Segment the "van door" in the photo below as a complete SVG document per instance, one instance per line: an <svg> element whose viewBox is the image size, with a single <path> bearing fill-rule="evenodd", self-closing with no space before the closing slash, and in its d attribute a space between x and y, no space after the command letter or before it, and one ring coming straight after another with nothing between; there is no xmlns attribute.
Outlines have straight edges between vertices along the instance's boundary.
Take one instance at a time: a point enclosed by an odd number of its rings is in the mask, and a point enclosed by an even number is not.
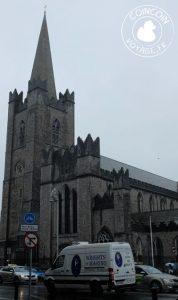
<svg viewBox="0 0 178 300"><path fill-rule="evenodd" d="M113 252L113 265L114 277L115 285L118 286L132 284L136 283L135 282L135 272L133 256L132 252L130 248L131 247L123 247L125 246L117 248Z"/></svg>
<svg viewBox="0 0 178 300"><path fill-rule="evenodd" d="M63 279L62 276L63 275L65 274L65 255L61 255L59 256L58 256L54 263L52 268L54 276L55 276L55 282L56 280L59 281Z"/></svg>

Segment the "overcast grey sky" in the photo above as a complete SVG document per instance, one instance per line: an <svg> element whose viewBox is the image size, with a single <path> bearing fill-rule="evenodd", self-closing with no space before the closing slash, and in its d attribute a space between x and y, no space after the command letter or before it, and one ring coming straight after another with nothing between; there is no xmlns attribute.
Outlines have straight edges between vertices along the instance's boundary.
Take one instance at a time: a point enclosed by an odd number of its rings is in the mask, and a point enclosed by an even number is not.
<svg viewBox="0 0 178 300"><path fill-rule="evenodd" d="M33 0L28 1L20 0L12 1L8 0L4 1L0 0L1 7L0 16L1 49L0 47L1 85L0 93L1 105L0 132L1 132L0 181L2 186L3 178L7 121L8 99L8 92L17 88L18 92L23 91L26 97L28 81L30 77L39 34L43 17L43 8L46 1L47 7L47 18L53 61L57 92L65 92L66 88L75 92L75 138L79 136L84 140L89 132L94 139L99 135L101 146L101 154L117 160L177 181L178 177L178 81L178 0L156 0L147 1L129 0L55 0L51 1ZM121 25L128 11L135 7L143 4L159 6L169 14L174 22L175 30L173 43L163 55L148 59L139 57L131 53L125 46L121 38Z"/></svg>

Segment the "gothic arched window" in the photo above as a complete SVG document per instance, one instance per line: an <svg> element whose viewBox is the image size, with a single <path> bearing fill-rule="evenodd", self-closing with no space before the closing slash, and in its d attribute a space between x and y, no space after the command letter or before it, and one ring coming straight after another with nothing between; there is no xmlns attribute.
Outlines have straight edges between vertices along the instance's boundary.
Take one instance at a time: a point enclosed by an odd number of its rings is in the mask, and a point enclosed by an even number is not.
<svg viewBox="0 0 178 300"><path fill-rule="evenodd" d="M173 239L172 248L172 252L174 249L174 253L177 257L178 253L178 236L177 236Z"/></svg>
<svg viewBox="0 0 178 300"><path fill-rule="evenodd" d="M164 205L164 209L167 209L167 199L165 197Z"/></svg>
<svg viewBox="0 0 178 300"><path fill-rule="evenodd" d="M23 120L22 120L20 124L19 140L20 145L23 145L25 141L25 124Z"/></svg>
<svg viewBox="0 0 178 300"><path fill-rule="evenodd" d="M59 203L58 207L59 211L59 234L63 233L62 232L62 200L61 193L59 193L59 200L58 198Z"/></svg>
<svg viewBox="0 0 178 300"><path fill-rule="evenodd" d="M151 212L154 211L154 200L152 195L151 195L149 200L150 210Z"/></svg>
<svg viewBox="0 0 178 300"><path fill-rule="evenodd" d="M72 191L73 197L73 233L77 233L77 194L75 190Z"/></svg>
<svg viewBox="0 0 178 300"><path fill-rule="evenodd" d="M174 204L173 200L171 200L170 205L170 210L174 210Z"/></svg>
<svg viewBox="0 0 178 300"><path fill-rule="evenodd" d="M53 122L52 129L52 143L58 145L59 141L59 137L60 125L59 121L57 119Z"/></svg>
<svg viewBox="0 0 178 300"><path fill-rule="evenodd" d="M153 242L153 246L154 256L155 266L161 266L163 263L164 251L162 242L160 238L156 237L155 238Z"/></svg>
<svg viewBox="0 0 178 300"><path fill-rule="evenodd" d="M104 226L100 231L98 234L97 238L97 242L99 243L112 242L113 242L113 238L111 233L109 229L108 228Z"/></svg>
<svg viewBox="0 0 178 300"><path fill-rule="evenodd" d="M66 184L65 189L65 233L70 233L70 191L68 186Z"/></svg>
<svg viewBox="0 0 178 300"><path fill-rule="evenodd" d="M136 258L138 262L141 262L143 259L143 249L142 242L140 238L138 238L136 244Z"/></svg>
<svg viewBox="0 0 178 300"><path fill-rule="evenodd" d="M139 193L137 197L138 203L138 212L143 212L143 197L141 193Z"/></svg>
<svg viewBox="0 0 178 300"><path fill-rule="evenodd" d="M165 198L161 198L160 203L160 208L161 210L165 210L167 206L167 202Z"/></svg>

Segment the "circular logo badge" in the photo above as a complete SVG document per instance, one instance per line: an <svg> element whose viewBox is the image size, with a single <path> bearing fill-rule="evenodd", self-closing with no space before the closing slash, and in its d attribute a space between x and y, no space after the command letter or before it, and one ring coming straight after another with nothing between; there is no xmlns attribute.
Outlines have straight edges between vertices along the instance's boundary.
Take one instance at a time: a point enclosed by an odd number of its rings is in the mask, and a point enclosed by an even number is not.
<svg viewBox="0 0 178 300"><path fill-rule="evenodd" d="M72 274L76 277L80 274L81 266L81 260L79 256L77 255L75 255L72 260L71 266Z"/></svg>
<svg viewBox="0 0 178 300"><path fill-rule="evenodd" d="M120 252L116 252L115 257L115 261L118 267L121 267L123 262L122 256L121 256Z"/></svg>
<svg viewBox="0 0 178 300"><path fill-rule="evenodd" d="M136 55L143 57L154 57L162 54L168 49L171 44L173 40L174 32L174 26L172 21L169 15L162 9L158 7L150 5L142 5L131 10L126 16L122 24L121 33L123 41L125 45L130 51Z"/></svg>

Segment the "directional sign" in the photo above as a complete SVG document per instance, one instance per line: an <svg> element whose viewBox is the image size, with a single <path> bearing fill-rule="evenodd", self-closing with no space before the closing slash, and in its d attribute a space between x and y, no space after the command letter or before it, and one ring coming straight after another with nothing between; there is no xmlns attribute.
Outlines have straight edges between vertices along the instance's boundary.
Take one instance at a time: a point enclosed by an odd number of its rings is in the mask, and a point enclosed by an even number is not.
<svg viewBox="0 0 178 300"><path fill-rule="evenodd" d="M36 247L37 243L38 243L38 238L36 234L34 233L26 233L25 238L25 245L30 248Z"/></svg>
<svg viewBox="0 0 178 300"><path fill-rule="evenodd" d="M24 218L25 224L32 225L30 224L35 224L35 220L36 222L35 218L35 214L34 214L30 212L25 214L24 213Z"/></svg>
<svg viewBox="0 0 178 300"><path fill-rule="evenodd" d="M39 217L39 213L35 212L30 212L26 213L22 213L19 225L19 230L25 232L23 231L28 232L33 232L38 231Z"/></svg>
<svg viewBox="0 0 178 300"><path fill-rule="evenodd" d="M21 224L20 229L21 231L26 232L33 232L38 231L38 225L27 225Z"/></svg>

